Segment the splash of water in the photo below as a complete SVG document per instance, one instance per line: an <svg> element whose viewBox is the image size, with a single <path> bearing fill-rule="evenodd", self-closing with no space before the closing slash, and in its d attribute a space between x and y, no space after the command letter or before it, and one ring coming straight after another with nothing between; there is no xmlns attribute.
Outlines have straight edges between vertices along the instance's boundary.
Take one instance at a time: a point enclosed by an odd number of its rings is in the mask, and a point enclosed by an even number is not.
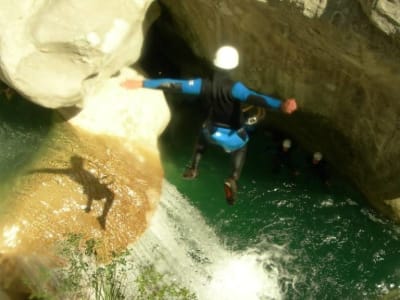
<svg viewBox="0 0 400 300"><path fill-rule="evenodd" d="M145 233L132 248L132 261L138 264L153 263L160 272L169 274L178 282L195 292L198 298L210 300L215 299L221 300L226 299L232 300L241 299L253 300L266 299L281 299L283 292L279 282L282 277L281 270L273 258L279 257L284 250L278 246L263 247L264 250L256 249L250 249L240 252L229 250L221 241L196 208L189 204L186 198L172 185L164 180L161 203L155 214L149 227Z"/></svg>

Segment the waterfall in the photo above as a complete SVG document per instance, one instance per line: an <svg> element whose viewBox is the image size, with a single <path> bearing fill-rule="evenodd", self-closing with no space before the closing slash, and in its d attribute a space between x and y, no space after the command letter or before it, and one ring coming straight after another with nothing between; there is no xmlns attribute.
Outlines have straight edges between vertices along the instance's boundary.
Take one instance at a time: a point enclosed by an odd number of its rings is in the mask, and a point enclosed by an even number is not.
<svg viewBox="0 0 400 300"><path fill-rule="evenodd" d="M193 206L188 201L172 184L164 180L160 205L154 215L148 228L142 237L132 247L132 261L138 264L142 263L153 263L160 272L170 274L174 279L194 292L198 298L210 300L215 299L221 300L226 299L232 300L239 299L255 300L264 299L281 299L283 293L279 283L280 275L280 269L274 260L282 249L275 245L270 245L269 249L264 250L250 249L240 252L230 250L218 237L212 228L207 223L199 211Z"/></svg>

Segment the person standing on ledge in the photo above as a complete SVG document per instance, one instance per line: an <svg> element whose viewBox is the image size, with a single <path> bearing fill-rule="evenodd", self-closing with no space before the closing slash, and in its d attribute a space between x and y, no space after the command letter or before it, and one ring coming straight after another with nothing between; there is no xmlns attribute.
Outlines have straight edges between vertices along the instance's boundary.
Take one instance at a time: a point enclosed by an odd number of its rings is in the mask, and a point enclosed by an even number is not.
<svg viewBox="0 0 400 300"><path fill-rule="evenodd" d="M185 179L195 179L198 174L199 163L209 143L218 145L231 155L233 167L232 173L224 182L224 192L228 204L233 205L236 200L237 185L245 159L249 137L244 126L244 118L240 104L250 104L280 111L289 115L297 109L296 99L288 99L284 101L253 91L239 81L234 81L229 78L229 71L235 69L239 63L239 53L233 46L223 46L217 50L214 60L215 71L212 79L198 78L186 80L164 78L166 79L127 80L120 84L125 88L130 89L142 88L160 89L166 92L175 92L200 96L207 113L207 117L201 128L201 132L196 142L193 157L191 163L182 174Z"/></svg>

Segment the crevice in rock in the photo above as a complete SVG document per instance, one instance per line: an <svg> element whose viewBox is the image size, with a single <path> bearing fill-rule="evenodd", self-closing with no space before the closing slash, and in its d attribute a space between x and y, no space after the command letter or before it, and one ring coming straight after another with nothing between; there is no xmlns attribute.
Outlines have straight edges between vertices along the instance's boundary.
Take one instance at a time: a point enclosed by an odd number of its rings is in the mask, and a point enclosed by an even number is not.
<svg viewBox="0 0 400 300"><path fill-rule="evenodd" d="M196 56L193 52L190 47L178 33L171 15L165 7L161 4L161 12L160 16L150 27L145 39L140 60L136 64L139 68L143 69L148 76L153 78L158 77L190 77L194 76L199 77L210 76L212 73L212 66L207 61Z"/></svg>

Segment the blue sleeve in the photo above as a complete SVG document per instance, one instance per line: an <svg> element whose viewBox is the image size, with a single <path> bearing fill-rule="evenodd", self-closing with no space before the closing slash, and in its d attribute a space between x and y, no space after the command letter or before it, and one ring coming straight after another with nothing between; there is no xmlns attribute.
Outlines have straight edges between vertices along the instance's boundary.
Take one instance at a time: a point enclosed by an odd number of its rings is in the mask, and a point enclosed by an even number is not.
<svg viewBox="0 0 400 300"><path fill-rule="evenodd" d="M259 106L267 107L268 108L279 109L281 106L282 101L278 99L262 94L258 93L247 88L244 84L240 82L237 82L233 85L232 90L232 96L236 99L242 102L245 102Z"/></svg>
<svg viewBox="0 0 400 300"><path fill-rule="evenodd" d="M196 79L184 80L164 78L165 79L148 79L143 81L143 86L146 88L157 89L161 89L165 91L178 92L186 94L197 95L201 94L202 80L200 79Z"/></svg>

